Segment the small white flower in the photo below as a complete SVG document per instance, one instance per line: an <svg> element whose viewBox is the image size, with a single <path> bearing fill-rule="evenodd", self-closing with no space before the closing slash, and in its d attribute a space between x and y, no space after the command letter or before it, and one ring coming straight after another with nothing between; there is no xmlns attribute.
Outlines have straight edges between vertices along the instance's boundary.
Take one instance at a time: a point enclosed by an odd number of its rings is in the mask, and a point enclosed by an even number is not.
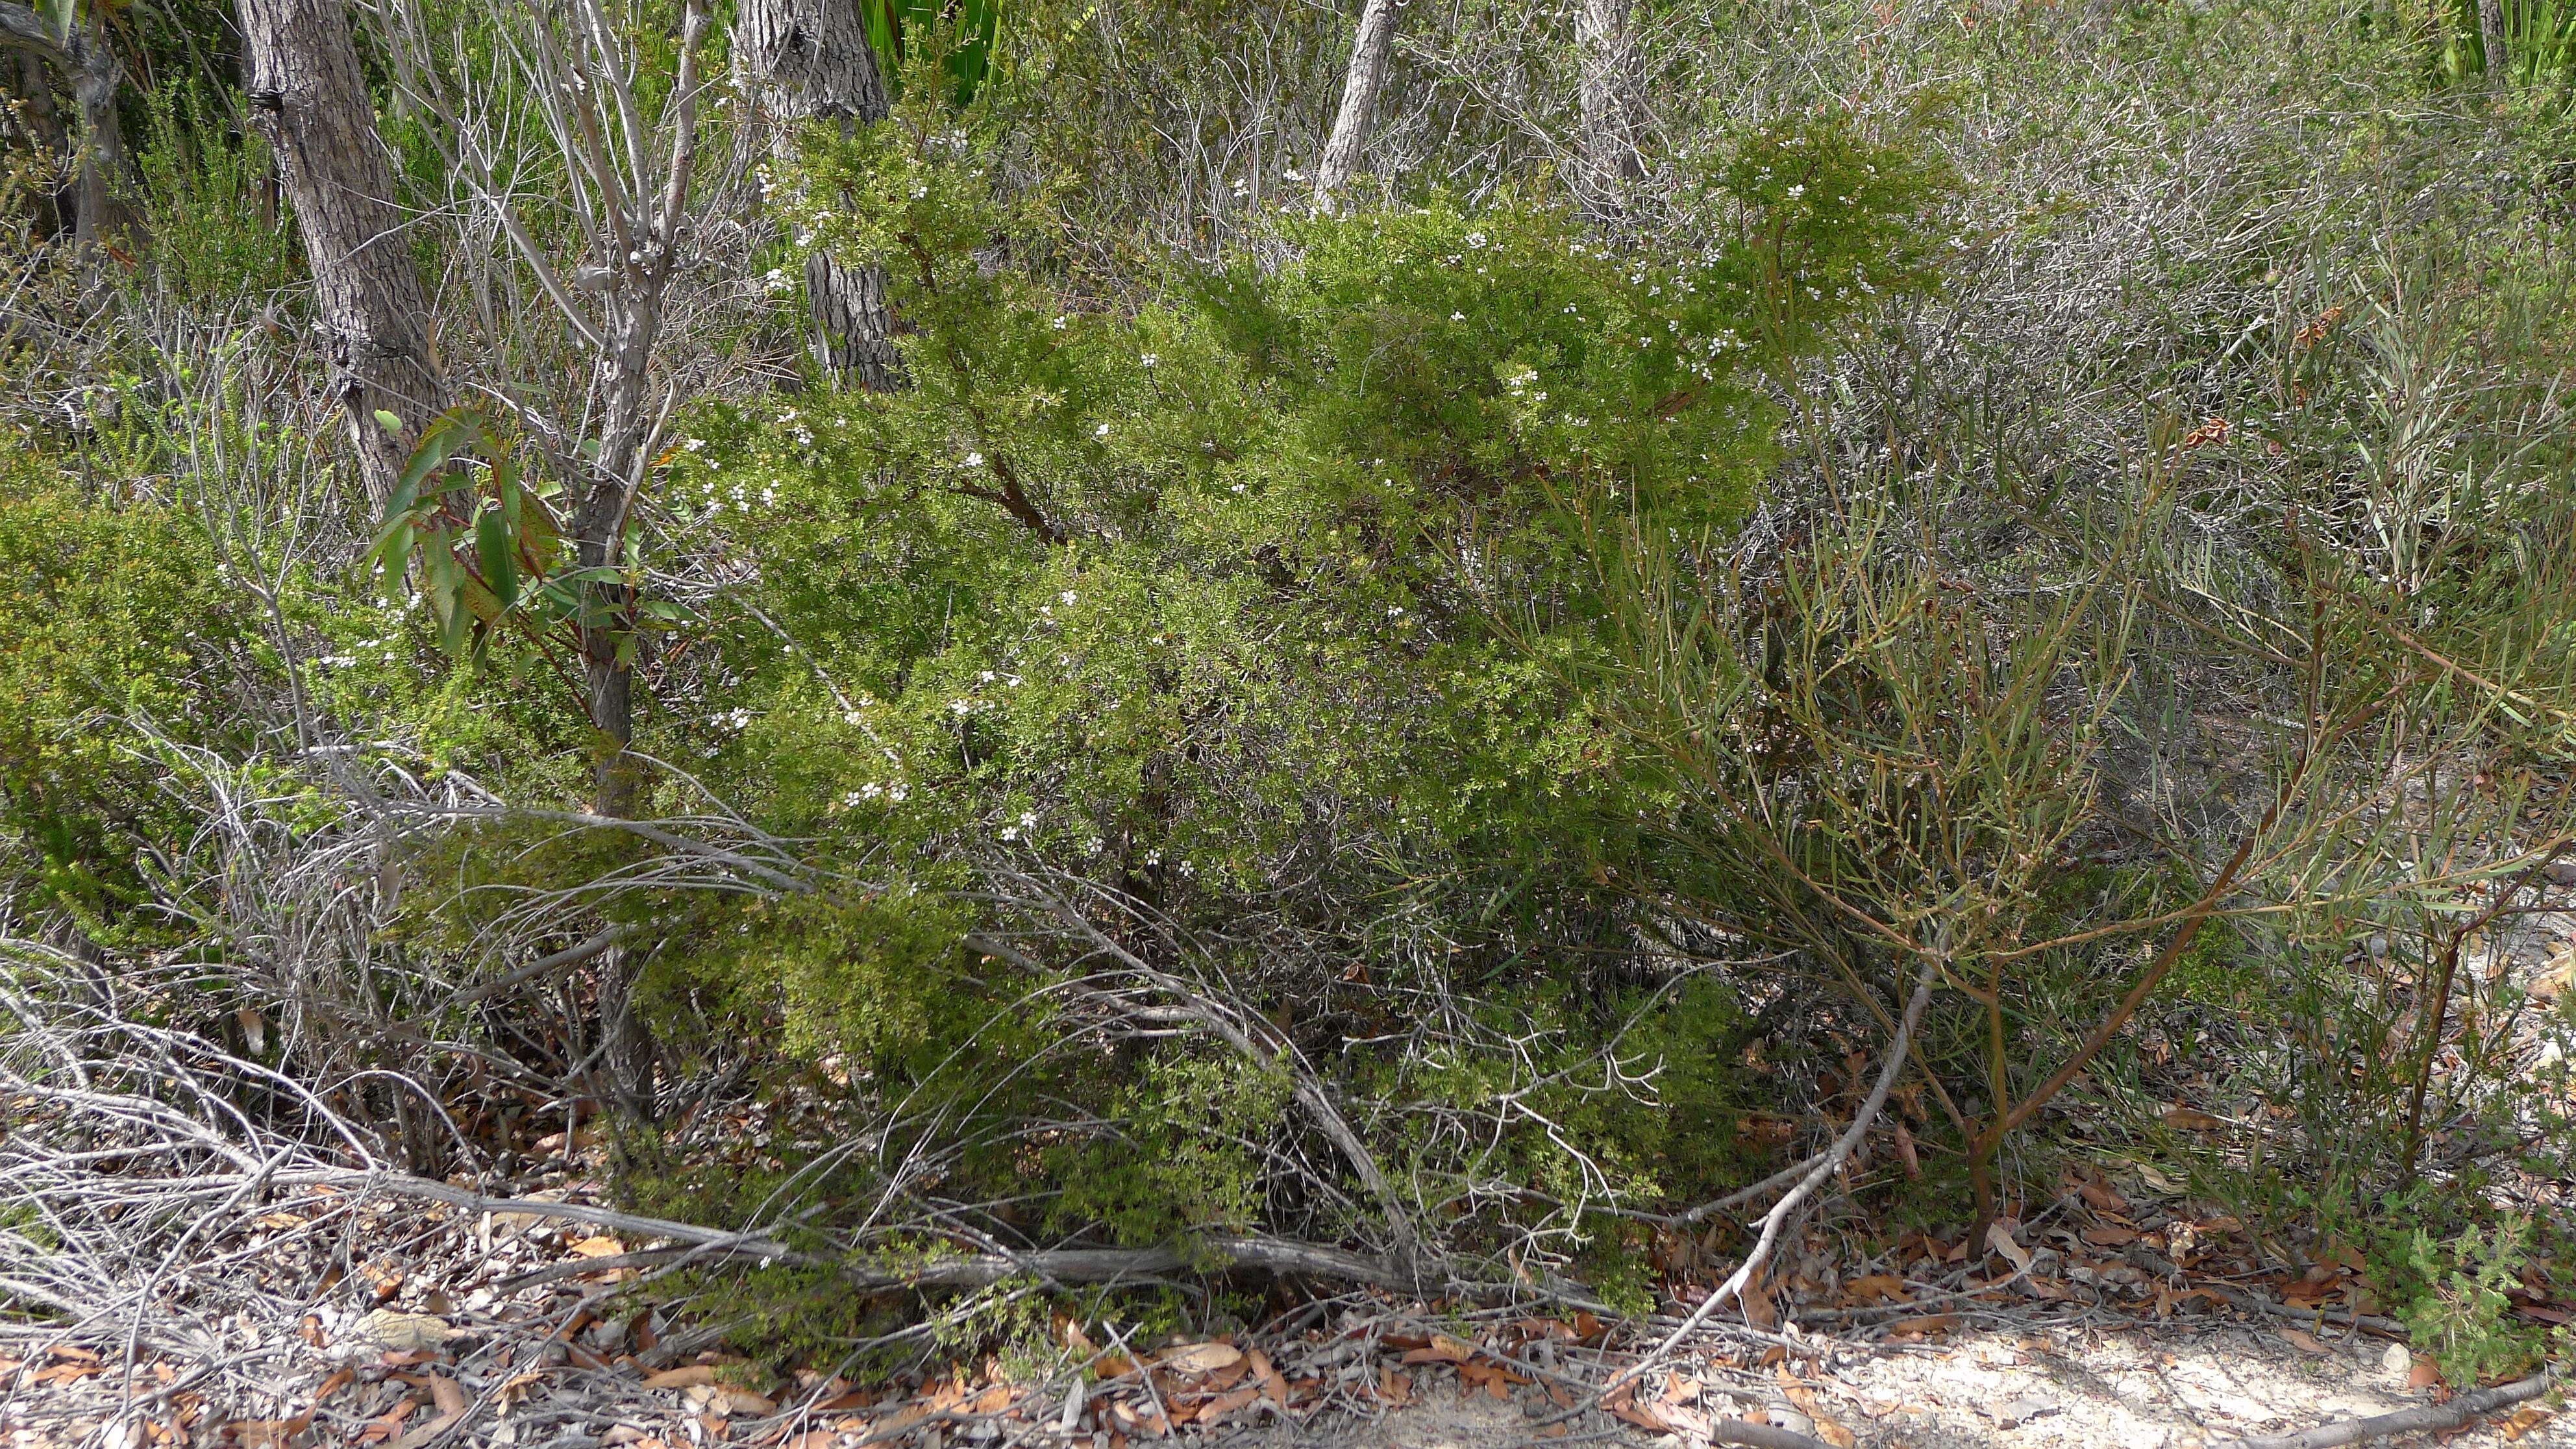
<svg viewBox="0 0 2576 1449"><path fill-rule="evenodd" d="M978 451L969 451L964 460L964 465L971 468L982 466L985 460L982 454Z"/></svg>
<svg viewBox="0 0 2576 1449"><path fill-rule="evenodd" d="M1471 249L1482 249L1487 243L1487 237L1480 231L1472 231L1465 237L1465 244Z"/></svg>
<svg viewBox="0 0 2576 1449"><path fill-rule="evenodd" d="M1465 316L1462 312L1454 311L1450 316L1450 320L1454 322L1462 322L1466 320Z"/></svg>
<svg viewBox="0 0 2576 1449"><path fill-rule="evenodd" d="M1068 317L1060 315L1054 318L1051 325L1054 330L1061 331L1066 330L1068 323Z"/></svg>
<svg viewBox="0 0 2576 1449"><path fill-rule="evenodd" d="M1805 187L1801 184L1793 184L1787 190L1786 195L1788 199L1795 200L1803 196Z"/></svg>
<svg viewBox="0 0 2576 1449"><path fill-rule="evenodd" d="M693 453L701 451L704 447L704 440L696 437L691 437L684 440L683 446L685 450Z"/></svg>
<svg viewBox="0 0 2576 1449"><path fill-rule="evenodd" d="M1111 431L1110 424L1103 422L1095 427L1095 436L1103 438L1107 437Z"/></svg>
<svg viewBox="0 0 2576 1449"><path fill-rule="evenodd" d="M949 707L954 715L962 717L970 713L973 707L971 701L962 699L952 699L949 703Z"/></svg>
<svg viewBox="0 0 2576 1449"><path fill-rule="evenodd" d="M1140 360L1140 366L1150 369L1159 364L1159 354L1148 352L1141 355Z"/></svg>
<svg viewBox="0 0 2576 1449"><path fill-rule="evenodd" d="M1067 607L1073 606L1078 601L1078 594L1072 590L1065 590L1059 596L1060 602Z"/></svg>

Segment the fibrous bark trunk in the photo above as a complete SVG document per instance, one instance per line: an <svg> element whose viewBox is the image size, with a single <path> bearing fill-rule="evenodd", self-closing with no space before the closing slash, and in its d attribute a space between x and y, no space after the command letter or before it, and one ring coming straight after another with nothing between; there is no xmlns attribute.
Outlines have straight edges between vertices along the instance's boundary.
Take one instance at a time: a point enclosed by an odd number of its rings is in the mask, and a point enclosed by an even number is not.
<svg viewBox="0 0 2576 1449"><path fill-rule="evenodd" d="M1582 0L1577 26L1578 88L1582 130L1578 140L1578 196L1587 211L1604 219L1621 211L1627 191L1644 175L1636 140L1641 108L1631 0Z"/></svg>
<svg viewBox="0 0 2576 1449"><path fill-rule="evenodd" d="M2510 75L2510 55L2502 0L2480 0L2478 8L2487 85L2493 88L2500 88L2508 84Z"/></svg>
<svg viewBox="0 0 2576 1449"><path fill-rule="evenodd" d="M855 0L743 0L737 15L735 55L747 91L774 124L773 160L782 169L795 160L797 133L804 123L818 119L838 122L844 133L887 116L888 95ZM815 359L824 373L874 391L891 390L902 381L883 273L878 267L846 265L818 247L806 256L805 279Z"/></svg>
<svg viewBox="0 0 2576 1449"><path fill-rule="evenodd" d="M1342 100L1315 174L1314 204L1326 209L1353 173L1370 134L1402 0L1365 0L1356 35Z"/></svg>
<svg viewBox="0 0 2576 1449"><path fill-rule="evenodd" d="M117 102L124 72L108 43L100 6L93 0L81 22L74 23L69 39L72 88L80 119L81 164L77 184L75 239L87 242L107 242L127 230L133 218L124 194L132 169L122 137Z"/></svg>
<svg viewBox="0 0 2576 1449"><path fill-rule="evenodd" d="M13 95L17 101L16 113L27 144L37 153L50 158L67 153L70 142L54 104L48 64L32 48L12 58ZM49 185L34 198L37 235L48 237L71 228L75 220L70 192Z"/></svg>
<svg viewBox="0 0 2576 1449"><path fill-rule="evenodd" d="M388 498L428 422L446 405L446 389L432 339L427 297L406 241L404 223L345 15L337 0L239 0L252 122L269 143L305 243L335 388L350 419L356 449L370 494L380 506ZM388 428L376 415L392 414L399 426Z"/></svg>

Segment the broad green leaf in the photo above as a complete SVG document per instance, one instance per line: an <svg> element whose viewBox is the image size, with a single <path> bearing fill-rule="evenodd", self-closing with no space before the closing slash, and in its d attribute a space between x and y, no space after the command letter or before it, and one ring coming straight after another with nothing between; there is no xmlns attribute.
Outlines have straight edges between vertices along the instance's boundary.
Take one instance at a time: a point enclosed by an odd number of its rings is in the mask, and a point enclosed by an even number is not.
<svg viewBox="0 0 2576 1449"><path fill-rule="evenodd" d="M519 575L510 530L499 509L482 512L476 523L476 549L485 584L496 599L499 611L505 611L516 602L519 589Z"/></svg>

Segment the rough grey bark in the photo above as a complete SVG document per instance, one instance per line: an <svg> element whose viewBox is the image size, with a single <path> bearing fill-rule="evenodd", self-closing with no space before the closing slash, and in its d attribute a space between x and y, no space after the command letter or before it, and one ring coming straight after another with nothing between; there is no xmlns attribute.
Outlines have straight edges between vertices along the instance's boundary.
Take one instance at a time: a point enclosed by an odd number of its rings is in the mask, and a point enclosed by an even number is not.
<svg viewBox="0 0 2576 1449"><path fill-rule="evenodd" d="M1582 0L1577 22L1578 89L1581 119L1578 153L1577 195L1588 212L1603 218L1623 209L1625 195L1643 175L1637 136L1642 108L1633 20L1633 0Z"/></svg>
<svg viewBox="0 0 2576 1449"><path fill-rule="evenodd" d="M845 132L886 117L889 106L887 91L854 0L743 0L736 19L735 56L746 91L775 126L772 159L782 165L795 159L796 134L804 123L818 119L837 121ZM900 368L881 268L845 265L819 248L806 257L805 277L816 362L828 376L854 381L870 391L885 391L901 384Z"/></svg>
<svg viewBox="0 0 2576 1449"><path fill-rule="evenodd" d="M410 251L349 28L338 0L239 0L252 123L271 145L283 185L303 235L336 392L348 414L367 487L380 506L390 494L426 425L445 405L446 389L431 335L427 299ZM375 414L393 414L401 426L388 430Z"/></svg>
<svg viewBox="0 0 2576 1449"><path fill-rule="evenodd" d="M2510 55L2502 0L2480 0L2478 9L2487 85L2500 88L2510 83Z"/></svg>
<svg viewBox="0 0 2576 1449"><path fill-rule="evenodd" d="M94 0L69 35L72 89L80 119L81 165L77 182L75 239L103 243L128 230L133 218L124 196L132 168L122 137L116 102L123 78L122 67L108 43L101 6Z"/></svg>
<svg viewBox="0 0 2576 1449"><path fill-rule="evenodd" d="M78 108L78 171L67 198L56 197L56 207L70 206L69 227L80 241L106 241L125 230L133 219L124 198L132 167L123 141L116 103L123 76L122 67L107 41L103 15L95 2L66 29L17 0L0 0L0 46L22 52L21 76L31 102L30 124L40 145L61 135L42 67L49 66L60 72Z"/></svg>
<svg viewBox="0 0 2576 1449"><path fill-rule="evenodd" d="M1320 208L1332 206L1334 197L1349 180L1369 137L1402 0L1366 0L1358 25L1341 104L1315 173L1314 203Z"/></svg>
<svg viewBox="0 0 2576 1449"><path fill-rule="evenodd" d="M44 59L31 48L12 58L13 93L19 102L16 113L28 144L41 155L55 156L67 153L69 140L53 101L50 71ZM39 236L48 236L70 229L74 221L69 193L57 194L57 188L49 187L36 196L35 217Z"/></svg>

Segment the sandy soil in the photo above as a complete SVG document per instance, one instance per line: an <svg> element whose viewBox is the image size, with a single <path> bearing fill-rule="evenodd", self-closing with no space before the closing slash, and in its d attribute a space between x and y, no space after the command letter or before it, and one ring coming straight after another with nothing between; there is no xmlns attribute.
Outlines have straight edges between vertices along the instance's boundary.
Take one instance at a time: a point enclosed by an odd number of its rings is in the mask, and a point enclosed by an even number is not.
<svg viewBox="0 0 2576 1449"><path fill-rule="evenodd" d="M2335 1419L2383 1413L2427 1401L2428 1391L2408 1391L2405 1355L2381 1339L2322 1340L2326 1353L2308 1352L2276 1331L2195 1326L2079 1336L2057 1332L1974 1334L1920 1350L1841 1353L1792 1382L1773 1375L1776 1393L1747 1387L1737 1412L1828 1436L1839 1425L1864 1449L2115 1449L2192 1449L2246 1433L2283 1433ZM1506 1402L1425 1382L1415 1405L1372 1420L1277 1422L1212 1438L1245 1449L1536 1449L1551 1444L1609 1444L1631 1449L1686 1449L1679 1441L1588 1414L1559 1439L1536 1427L1555 1410L1531 1389ZM2493 1421L2445 1441L2421 1435L2381 1442L2397 1446L2576 1446L2576 1420L2541 1406L2515 1420ZM1724 1381L1750 1387L1757 1376L1729 1374Z"/></svg>

